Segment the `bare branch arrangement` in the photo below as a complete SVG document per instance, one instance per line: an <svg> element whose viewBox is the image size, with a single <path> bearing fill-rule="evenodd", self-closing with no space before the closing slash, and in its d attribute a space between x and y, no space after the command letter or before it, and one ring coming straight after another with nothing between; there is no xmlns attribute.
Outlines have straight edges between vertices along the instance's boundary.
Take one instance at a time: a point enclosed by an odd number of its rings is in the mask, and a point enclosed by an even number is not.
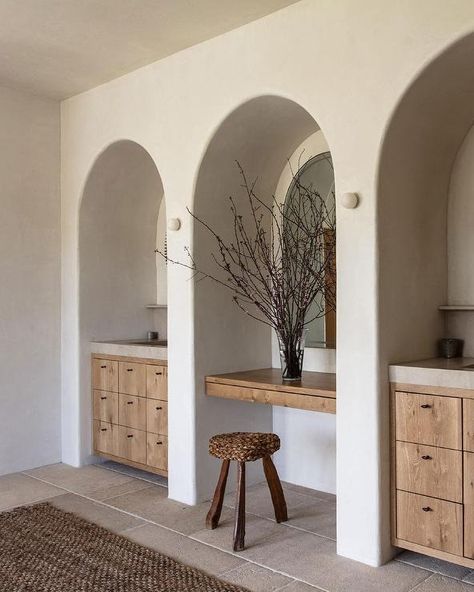
<svg viewBox="0 0 474 592"><path fill-rule="evenodd" d="M276 331L286 362L286 378L301 377L301 364L299 346L306 325L335 309L336 297L335 271L333 267L336 242L334 200L320 195L316 188L303 186L297 174L293 176L293 198L282 204L273 196L269 206L255 193L255 182L250 184L242 168L238 162L245 199L245 212L238 209L234 199L230 197L230 210L233 220L233 238L226 240L205 221L187 209L191 216L211 234L217 249L211 254L217 269L215 273L203 272L187 247L188 262L173 261L163 253L157 251L169 261L192 270L198 280L208 278L231 291L236 305L249 316L272 327Z"/></svg>

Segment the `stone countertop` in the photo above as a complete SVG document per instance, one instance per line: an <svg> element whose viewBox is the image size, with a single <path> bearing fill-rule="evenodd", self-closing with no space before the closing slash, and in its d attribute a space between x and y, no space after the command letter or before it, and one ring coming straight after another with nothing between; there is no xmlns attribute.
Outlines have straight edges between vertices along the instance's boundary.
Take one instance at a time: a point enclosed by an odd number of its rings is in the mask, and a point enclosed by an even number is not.
<svg viewBox="0 0 474 592"><path fill-rule="evenodd" d="M433 386L449 388L474 389L474 362L474 358L453 358L449 359L441 358L430 359L412 362L395 364L389 366L389 380L396 383ZM469 368L471 364L473 367Z"/></svg>
<svg viewBox="0 0 474 592"><path fill-rule="evenodd" d="M96 341L91 342L91 353L124 356L130 357L145 358L161 360L167 360L167 342L162 340L151 341L136 339L134 340L118 340Z"/></svg>

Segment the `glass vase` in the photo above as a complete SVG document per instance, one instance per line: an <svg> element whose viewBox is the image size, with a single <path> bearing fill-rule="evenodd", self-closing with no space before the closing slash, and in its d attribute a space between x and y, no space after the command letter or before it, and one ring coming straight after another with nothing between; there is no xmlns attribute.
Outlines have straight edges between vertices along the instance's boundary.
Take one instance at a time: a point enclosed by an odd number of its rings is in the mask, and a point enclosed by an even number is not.
<svg viewBox="0 0 474 592"><path fill-rule="evenodd" d="M302 376L302 372L304 353L306 334L307 330L303 329L300 334L295 337L291 337L283 339L279 334L278 336L280 357L281 362L282 378L283 381L300 381Z"/></svg>

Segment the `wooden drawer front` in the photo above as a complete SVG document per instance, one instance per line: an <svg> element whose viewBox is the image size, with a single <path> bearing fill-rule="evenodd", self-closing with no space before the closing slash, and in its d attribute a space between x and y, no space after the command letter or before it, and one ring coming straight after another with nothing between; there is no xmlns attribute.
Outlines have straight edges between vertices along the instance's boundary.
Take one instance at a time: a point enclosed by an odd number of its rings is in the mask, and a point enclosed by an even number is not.
<svg viewBox="0 0 474 592"><path fill-rule="evenodd" d="M469 558L474 559L474 454L466 451L464 454L464 555Z"/></svg>
<svg viewBox="0 0 474 592"><path fill-rule="evenodd" d="M146 393L146 368L145 364L124 362L119 362L119 393L145 397Z"/></svg>
<svg viewBox="0 0 474 592"><path fill-rule="evenodd" d="M118 403L118 394L110 392L94 390L93 395L93 419L115 424L119 424Z"/></svg>
<svg viewBox="0 0 474 592"><path fill-rule="evenodd" d="M147 449L146 436L146 432L122 426L119 426L119 435L118 439L119 449L119 456L132 461L143 464L146 464Z"/></svg>
<svg viewBox="0 0 474 592"><path fill-rule="evenodd" d="M456 555L463 556L463 508L461 504L435 499L401 491L397 491L397 538L403 540Z"/></svg>
<svg viewBox="0 0 474 592"><path fill-rule="evenodd" d="M167 388L167 367L162 366L146 365L146 389L147 397L166 401L168 399Z"/></svg>
<svg viewBox="0 0 474 592"><path fill-rule="evenodd" d="M168 468L168 440L166 436L149 433L147 435L147 464L156 468L167 470Z"/></svg>
<svg viewBox="0 0 474 592"><path fill-rule="evenodd" d="M144 398L127 395L119 394L119 404L118 402L119 419L118 423L122 426L126 426L140 430L146 431L146 426L147 422L146 415L146 406L147 400Z"/></svg>
<svg viewBox="0 0 474 592"><path fill-rule="evenodd" d="M449 397L396 392L396 439L399 440L454 449L462 449L461 406L461 399Z"/></svg>
<svg viewBox="0 0 474 592"><path fill-rule="evenodd" d="M396 489L456 502L462 503L462 452L460 451L402 442L396 442Z"/></svg>
<svg viewBox="0 0 474 592"><path fill-rule="evenodd" d="M168 435L168 403L159 400L147 399L147 431L157 434Z"/></svg>
<svg viewBox="0 0 474 592"><path fill-rule="evenodd" d="M463 399L463 449L469 451L474 452L474 400L470 399Z"/></svg>
<svg viewBox="0 0 474 592"><path fill-rule="evenodd" d="M93 430L94 450L100 452L113 455L118 455L118 427L108 423L95 420L93 423Z"/></svg>
<svg viewBox="0 0 474 592"><path fill-rule="evenodd" d="M118 392L118 361L113 361L94 358L92 362L92 385L94 389L114 392Z"/></svg>

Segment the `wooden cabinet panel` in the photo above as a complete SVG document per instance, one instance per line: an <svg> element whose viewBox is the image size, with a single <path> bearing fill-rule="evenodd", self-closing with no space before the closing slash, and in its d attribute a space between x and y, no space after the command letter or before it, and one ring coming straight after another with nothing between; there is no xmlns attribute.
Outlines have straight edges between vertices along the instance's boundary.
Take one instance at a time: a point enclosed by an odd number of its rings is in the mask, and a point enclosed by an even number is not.
<svg viewBox="0 0 474 592"><path fill-rule="evenodd" d="M147 431L156 434L168 435L168 403L159 400L147 399Z"/></svg>
<svg viewBox="0 0 474 592"><path fill-rule="evenodd" d="M118 444L119 456L137 463L146 464L147 456L147 449L146 432L122 426L118 426Z"/></svg>
<svg viewBox="0 0 474 592"><path fill-rule="evenodd" d="M95 420L93 423L93 440L94 450L102 453L114 455L118 455L118 426L108 423Z"/></svg>
<svg viewBox="0 0 474 592"><path fill-rule="evenodd" d="M122 426L126 426L145 431L147 426L147 411L146 406L147 400L144 398L128 395L119 394L118 412L119 418L118 423Z"/></svg>
<svg viewBox="0 0 474 592"><path fill-rule="evenodd" d="M168 440L166 436L151 434L153 433L147 433L147 464L156 468L166 470L168 469Z"/></svg>
<svg viewBox="0 0 474 592"><path fill-rule="evenodd" d="M474 559L474 453L466 452L464 454L464 555L469 558Z"/></svg>
<svg viewBox="0 0 474 592"><path fill-rule="evenodd" d="M474 452L474 399L463 399L463 450Z"/></svg>
<svg viewBox="0 0 474 592"><path fill-rule="evenodd" d="M119 393L146 397L146 364L125 362L119 362Z"/></svg>
<svg viewBox="0 0 474 592"><path fill-rule="evenodd" d="M458 451L403 442L396 442L396 488L402 490L427 496L435 497L460 503L462 502L462 452Z"/></svg>
<svg viewBox="0 0 474 592"><path fill-rule="evenodd" d="M118 393L95 390L93 392L93 419L103 421L108 423L117 424L119 423L118 418L119 418L118 409Z"/></svg>
<svg viewBox="0 0 474 592"><path fill-rule="evenodd" d="M167 367L163 366L147 365L146 368L146 391L147 397L166 401L168 399L167 386Z"/></svg>
<svg viewBox="0 0 474 592"><path fill-rule="evenodd" d="M439 550L455 555L463 556L463 506L459 504L405 492L397 491L397 538L431 548Z"/></svg>
<svg viewBox="0 0 474 592"><path fill-rule="evenodd" d="M114 392L118 392L118 362L107 360L94 358L92 362L92 385L94 389Z"/></svg>
<svg viewBox="0 0 474 592"><path fill-rule="evenodd" d="M397 392L395 404L396 410L396 439L416 443L454 449L462 449L461 399L442 396Z"/></svg>

